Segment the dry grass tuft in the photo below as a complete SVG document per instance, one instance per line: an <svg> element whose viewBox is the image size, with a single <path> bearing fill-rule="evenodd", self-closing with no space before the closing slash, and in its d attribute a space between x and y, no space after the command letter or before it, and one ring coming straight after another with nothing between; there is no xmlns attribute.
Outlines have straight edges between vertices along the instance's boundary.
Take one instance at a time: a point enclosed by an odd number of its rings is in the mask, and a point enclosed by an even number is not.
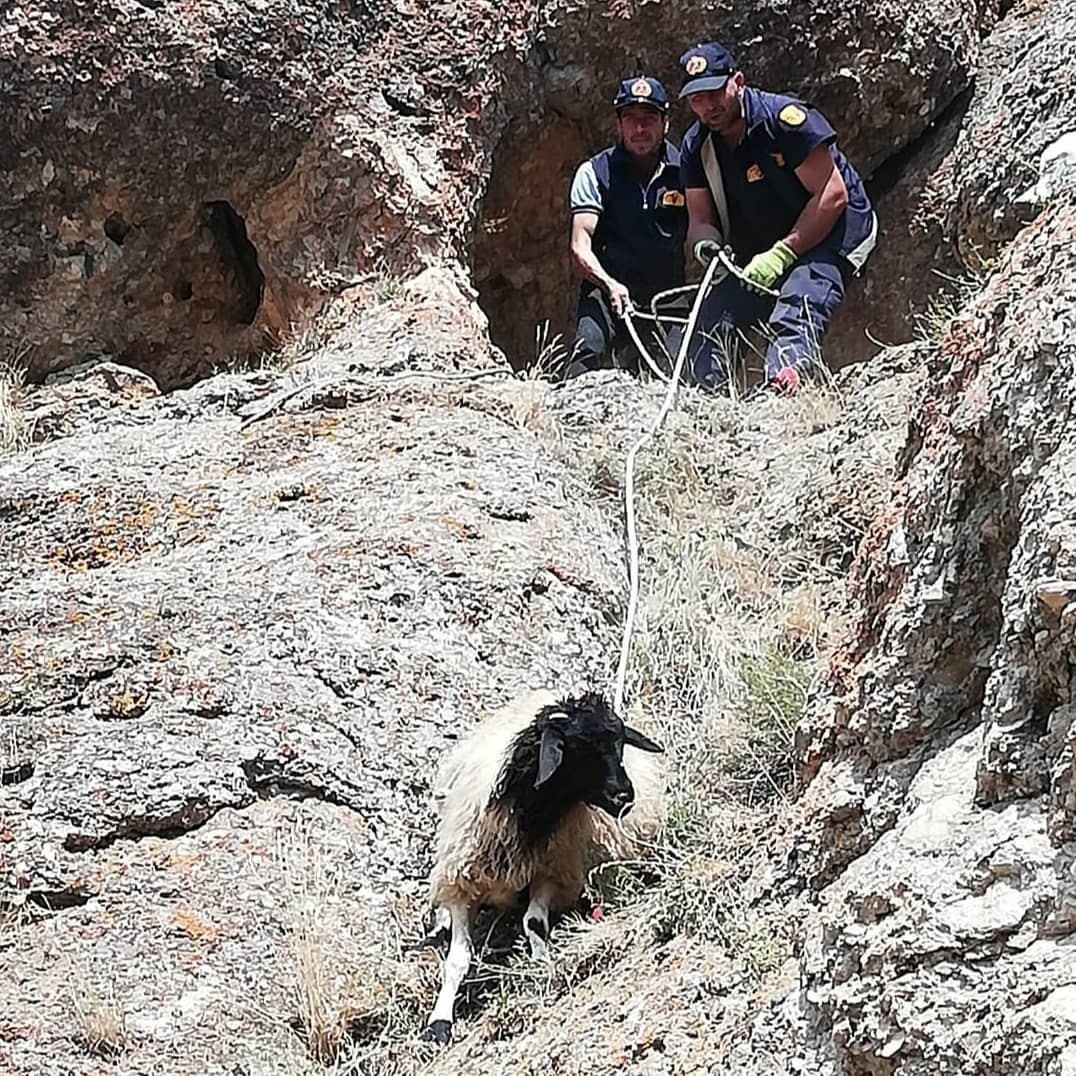
<svg viewBox="0 0 1076 1076"><path fill-rule="evenodd" d="M750 896L749 881L790 798L793 782L794 727L805 706L808 687L821 662L822 621L816 580L825 574L820 565L800 565L801 584L788 580L755 491L740 489L725 474L715 424L728 425L728 416L709 411L692 420L681 414L640 458L639 509L646 554L627 695L659 730L670 751L670 816L664 843L653 852L653 868L663 883L644 897L639 911L654 922L662 937L682 932L721 939L727 951L760 975L782 963L789 941Z"/></svg>
<svg viewBox="0 0 1076 1076"><path fill-rule="evenodd" d="M331 341L331 334L324 320L317 320L301 329L295 329L287 334L278 350L271 355L272 366L277 369L289 370L303 363L315 358L325 350Z"/></svg>
<svg viewBox="0 0 1076 1076"><path fill-rule="evenodd" d="M9 903L3 900L0 904L0 951L14 947L18 941L21 928L30 920L29 909L25 903ZM0 831L5 830L5 817L0 811Z"/></svg>
<svg viewBox="0 0 1076 1076"><path fill-rule="evenodd" d="M34 423L25 413L25 351L17 351L0 361L0 455L23 450L33 441Z"/></svg>
<svg viewBox="0 0 1076 1076"><path fill-rule="evenodd" d="M991 262L983 261L980 271L954 276L935 269L931 271L942 281L938 289L930 296L925 310L915 315L914 324L921 338L932 344L938 344L947 334L953 322L968 306L983 286L986 275L992 266Z"/></svg>
<svg viewBox="0 0 1076 1076"><path fill-rule="evenodd" d="M282 837L277 853L289 882L285 913L293 978L294 1017L291 1024L299 1033L309 1060L339 1076L412 1072L429 1048L417 1041L424 1004L432 989L434 968L430 963L405 959L396 908L389 913L368 906L349 892L344 872L345 857L323 855L316 827L300 825Z"/></svg>
<svg viewBox="0 0 1076 1076"><path fill-rule="evenodd" d="M506 389L513 425L520 430L529 430L540 435L555 439L560 438L560 429L552 415L545 406L546 397L551 390L550 383L560 375L567 360L569 352L560 334L551 335L547 319L537 325L535 331L535 361Z"/></svg>
<svg viewBox="0 0 1076 1076"><path fill-rule="evenodd" d="M69 992L70 1001L78 1026L78 1041L89 1052L103 1056L113 1056L122 1052L128 1041L124 1012L115 999L111 986L100 990L86 979L73 977Z"/></svg>
<svg viewBox="0 0 1076 1076"><path fill-rule="evenodd" d="M535 326L535 359L528 369L526 376L530 379L548 380L559 376L567 364L570 357L571 350L559 333L551 335L549 321L548 318Z"/></svg>
<svg viewBox="0 0 1076 1076"><path fill-rule="evenodd" d="M792 421L793 431L809 434L829 428L838 422L845 410L845 401L828 371L824 371L818 380L809 381L793 396L788 399L785 405Z"/></svg>

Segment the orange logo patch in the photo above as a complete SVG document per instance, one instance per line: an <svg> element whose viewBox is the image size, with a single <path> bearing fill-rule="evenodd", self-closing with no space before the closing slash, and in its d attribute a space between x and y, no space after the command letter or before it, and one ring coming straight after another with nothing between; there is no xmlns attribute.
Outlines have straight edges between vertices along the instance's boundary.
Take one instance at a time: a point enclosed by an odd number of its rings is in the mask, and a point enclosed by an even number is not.
<svg viewBox="0 0 1076 1076"><path fill-rule="evenodd" d="M685 197L680 191L666 191L662 197L661 204L667 206L685 206Z"/></svg>
<svg viewBox="0 0 1076 1076"><path fill-rule="evenodd" d="M756 182L763 179L763 173L759 165L754 163L747 169L746 176L748 182Z"/></svg>

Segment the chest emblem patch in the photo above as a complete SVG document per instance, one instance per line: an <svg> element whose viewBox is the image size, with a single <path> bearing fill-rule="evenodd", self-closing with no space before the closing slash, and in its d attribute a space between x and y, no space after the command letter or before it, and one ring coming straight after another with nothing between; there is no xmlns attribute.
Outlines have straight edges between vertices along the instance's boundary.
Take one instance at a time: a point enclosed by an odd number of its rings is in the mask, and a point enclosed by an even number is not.
<svg viewBox="0 0 1076 1076"><path fill-rule="evenodd" d="M661 205L666 206L672 206L679 207L685 205L685 197L680 191L666 191L662 196L661 201Z"/></svg>
<svg viewBox="0 0 1076 1076"><path fill-rule="evenodd" d="M763 172L757 163L752 163L746 171L746 178L749 183L756 182L763 179Z"/></svg>
<svg viewBox="0 0 1076 1076"><path fill-rule="evenodd" d="M790 127L799 127L804 123L807 117L805 111L795 104L787 104L778 112L778 118L781 122Z"/></svg>
<svg viewBox="0 0 1076 1076"><path fill-rule="evenodd" d="M785 167L785 160L782 153L778 153L780 152L771 154L772 158L779 167Z"/></svg>

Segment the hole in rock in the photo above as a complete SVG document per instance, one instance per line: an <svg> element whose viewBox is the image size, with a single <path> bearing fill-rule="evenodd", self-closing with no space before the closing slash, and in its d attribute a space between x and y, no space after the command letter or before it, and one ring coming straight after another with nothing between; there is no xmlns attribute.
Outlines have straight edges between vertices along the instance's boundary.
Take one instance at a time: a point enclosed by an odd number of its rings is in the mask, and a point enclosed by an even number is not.
<svg viewBox="0 0 1076 1076"><path fill-rule="evenodd" d="M126 237L130 230L130 226L126 220L118 213L113 213L105 220L104 227L105 236L111 240L119 246L122 246Z"/></svg>
<svg viewBox="0 0 1076 1076"><path fill-rule="evenodd" d="M223 58L219 57L214 60L214 71L217 76L223 80L229 81L233 81L237 79L239 74L238 68L231 62Z"/></svg>
<svg viewBox="0 0 1076 1076"><path fill-rule="evenodd" d="M167 246L159 251L159 262L131 290L123 344L115 350L121 362L148 373L164 392L188 386L211 374L224 359L241 364L264 350L267 336L258 322L267 287L258 252L249 235L244 218L228 201L216 200L197 204L175 224Z"/></svg>
<svg viewBox="0 0 1076 1076"><path fill-rule="evenodd" d="M224 292L221 296L222 311L234 322L248 325L253 323L261 303L264 291L265 279L259 265L257 250L248 238L245 221L227 201L210 201L203 206L203 221L211 234L220 262Z"/></svg>

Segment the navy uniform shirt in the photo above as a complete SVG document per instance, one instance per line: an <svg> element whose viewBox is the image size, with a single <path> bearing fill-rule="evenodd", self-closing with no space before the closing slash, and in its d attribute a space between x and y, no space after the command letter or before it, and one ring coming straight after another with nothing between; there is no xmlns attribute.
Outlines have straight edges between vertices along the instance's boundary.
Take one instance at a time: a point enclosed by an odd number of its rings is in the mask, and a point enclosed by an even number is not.
<svg viewBox="0 0 1076 1076"><path fill-rule="evenodd" d="M681 146L681 177L685 188L710 188L703 155L707 139L714 148L723 179L728 204L731 236L726 236L741 263L787 236L811 196L794 172L816 146L827 144L848 191L848 205L828 235L819 243L846 258L858 270L876 243L876 219L859 175L836 145L836 132L822 114L800 100L745 87L742 97L746 130L739 145L732 148L698 121L686 133Z"/></svg>
<svg viewBox="0 0 1076 1076"><path fill-rule="evenodd" d="M684 284L684 249L688 218L680 177L680 153L666 141L662 158L652 176L640 182L630 155L620 145L606 149L579 166L572 184L570 198L571 213L592 212L600 215L593 236L593 250L605 271L628 288L634 302L645 304L658 292ZM586 283L584 289L595 285Z"/></svg>

